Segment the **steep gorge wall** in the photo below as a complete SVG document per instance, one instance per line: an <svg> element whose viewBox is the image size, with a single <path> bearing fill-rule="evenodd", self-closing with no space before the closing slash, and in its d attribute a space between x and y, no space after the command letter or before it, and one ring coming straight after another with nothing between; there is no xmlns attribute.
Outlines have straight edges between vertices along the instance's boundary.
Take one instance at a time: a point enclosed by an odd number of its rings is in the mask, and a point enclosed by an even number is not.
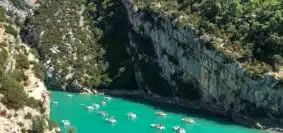
<svg viewBox="0 0 283 133"><path fill-rule="evenodd" d="M132 57L132 60L135 65L136 79L141 90L145 88L148 93L157 94L166 97L176 97L183 100L197 102L204 108L213 112L217 112L222 114L231 116L234 120L246 125L258 125L257 121L268 125L270 124L276 127L281 126L280 119L282 115L282 107L280 108L281 99L283 92L283 88L279 81L268 75L264 75L256 78L251 78L239 63L232 61L221 53L214 50L207 49L203 40L205 36L200 36L196 34L197 30L192 27L182 27L177 25L175 20L147 10L140 10L133 4L131 0L121 0L126 8L131 28L130 35L130 45L127 50Z"/></svg>
<svg viewBox="0 0 283 133"><path fill-rule="evenodd" d="M104 42L106 51L105 60L109 62L110 75L114 82L112 82L114 89L119 89L126 88L135 89L135 82L132 78L132 64L135 72L135 78L140 90L145 91L149 94L162 96L184 102L191 103L195 103L207 110L224 115L228 115L241 124L256 125L257 120L266 125L270 124L276 127L281 126L280 120L282 116L282 110L280 106L283 103L281 99L282 95L282 85L275 79L271 76L266 75L256 78L250 78L247 72L242 68L240 64L232 61L221 53L207 48L204 40L207 36L200 36L196 34L198 30L191 27L182 27L177 25L175 20L147 10L140 10L134 6L131 0L121 0L125 9L128 19L130 27L126 27L124 17L119 16L114 19L110 17L109 22L115 19L115 24L106 22L104 26L105 33L100 41ZM30 39L26 36L23 36L30 41L37 42L39 38L37 33L33 33ZM129 29L129 45L127 45L128 41L124 34ZM125 46L129 56L123 54ZM98 14L108 14L102 11ZM121 38L126 39L121 42ZM62 82L67 82L63 78ZM127 60L130 56L131 61ZM99 5L97 9L101 10ZM116 19L120 17L121 21ZM134 85L125 85L130 83Z"/></svg>

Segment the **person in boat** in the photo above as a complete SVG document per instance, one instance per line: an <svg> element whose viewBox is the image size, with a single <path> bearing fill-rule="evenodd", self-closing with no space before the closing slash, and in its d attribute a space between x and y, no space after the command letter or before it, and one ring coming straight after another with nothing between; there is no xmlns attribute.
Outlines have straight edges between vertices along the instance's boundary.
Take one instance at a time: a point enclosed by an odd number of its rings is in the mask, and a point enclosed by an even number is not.
<svg viewBox="0 0 283 133"><path fill-rule="evenodd" d="M160 124L156 124L156 127L159 128L163 125Z"/></svg>
<svg viewBox="0 0 283 133"><path fill-rule="evenodd" d="M155 127L162 130L166 128L161 124L156 124Z"/></svg>

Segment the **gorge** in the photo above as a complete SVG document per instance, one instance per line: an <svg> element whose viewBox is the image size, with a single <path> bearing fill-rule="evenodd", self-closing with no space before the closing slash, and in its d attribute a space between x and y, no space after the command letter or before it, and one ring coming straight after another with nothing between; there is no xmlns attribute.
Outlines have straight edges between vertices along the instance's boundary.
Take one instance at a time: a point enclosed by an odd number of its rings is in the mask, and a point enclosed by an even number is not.
<svg viewBox="0 0 283 133"><path fill-rule="evenodd" d="M192 22L188 24L181 23L186 19L185 15L174 16L177 12L165 12L167 1L113 0L91 0L81 1L77 0L49 1L42 0L38 3L31 3L34 1L26 1L26 5L15 0L2 0L0 6L6 10L8 14L19 19L21 26L20 35L22 41L37 50L40 61L44 68L45 75L44 80L48 88L53 88L75 92L90 90L96 90L115 95L133 95L153 100L176 104L190 108L205 110L228 118L240 124L254 128L279 130L282 126L283 101L282 97L283 79L283 70L280 64L277 72L268 69L268 63L259 59L252 67L263 67L263 72L255 73L250 71L249 61L246 61L247 55L233 51L225 46L230 42L222 38L201 30ZM177 3L182 1L172 0ZM180 5L169 3L173 6ZM217 45L211 43L213 40ZM9 4L4 5L4 1ZM143 6L144 2L148 4ZM6 6L10 4L15 6Z"/></svg>

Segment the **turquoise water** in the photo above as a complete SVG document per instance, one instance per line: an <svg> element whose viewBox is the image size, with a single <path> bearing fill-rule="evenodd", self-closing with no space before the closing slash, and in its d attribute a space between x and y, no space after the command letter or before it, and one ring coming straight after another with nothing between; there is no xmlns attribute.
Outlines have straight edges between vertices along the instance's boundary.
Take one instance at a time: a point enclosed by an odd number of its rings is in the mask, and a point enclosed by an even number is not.
<svg viewBox="0 0 283 133"><path fill-rule="evenodd" d="M186 114L178 113L178 111L167 111L157 108L153 106L147 105L137 102L130 101L118 98L112 98L105 106L101 106L99 110L107 111L109 114L109 116L114 116L118 122L115 124L111 124L106 122L102 116L98 115L98 111L94 110L90 111L86 109L86 105L90 105L94 103L99 103L103 100L104 96L102 95L94 96L96 95L88 95L72 94L73 98L67 95L72 93L53 91L51 97L52 101L57 101L60 103L58 104L51 103L51 119L58 122L63 133L66 133L68 127L64 127L61 123L61 120L69 120L71 123L71 127L74 127L78 133L161 133L173 133L172 126L175 125L179 125L185 128L188 133L260 133L260 131L239 126L232 123L229 123L219 118L203 115L205 114L199 114L195 112L190 114ZM166 130L160 131L157 129L150 127L150 123L160 123L166 126ZM187 124L182 122L181 119L186 116L191 117L197 122L194 124ZM137 119L133 120L129 119L126 114L131 111L137 113ZM160 110L164 111L168 115L165 117L161 117L155 116L155 112Z"/></svg>

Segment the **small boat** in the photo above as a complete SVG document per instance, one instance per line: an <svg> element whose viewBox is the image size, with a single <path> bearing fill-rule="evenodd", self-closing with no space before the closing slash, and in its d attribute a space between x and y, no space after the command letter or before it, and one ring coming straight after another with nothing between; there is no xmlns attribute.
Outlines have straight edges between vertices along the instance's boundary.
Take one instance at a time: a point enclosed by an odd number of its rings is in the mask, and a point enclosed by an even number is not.
<svg viewBox="0 0 283 133"><path fill-rule="evenodd" d="M180 128L181 127L177 125L172 127L174 130L174 131L178 131Z"/></svg>
<svg viewBox="0 0 283 133"><path fill-rule="evenodd" d="M108 118L104 119L108 122L114 124L112 123L117 123L116 119L113 117Z"/></svg>
<svg viewBox="0 0 283 133"><path fill-rule="evenodd" d="M71 94L66 94L68 95L66 96L73 97L73 95Z"/></svg>
<svg viewBox="0 0 283 133"><path fill-rule="evenodd" d="M94 110L94 107L92 106L87 106L85 107L89 110Z"/></svg>
<svg viewBox="0 0 283 133"><path fill-rule="evenodd" d="M95 103L94 102L92 106L96 108L96 109L100 108L100 105Z"/></svg>
<svg viewBox="0 0 283 133"><path fill-rule="evenodd" d="M156 112L155 115L160 116L164 116L168 115L163 112L159 111L160 112Z"/></svg>
<svg viewBox="0 0 283 133"><path fill-rule="evenodd" d="M180 127L181 126L175 125L177 126L173 126L174 131L178 133L186 133L186 130L185 129Z"/></svg>
<svg viewBox="0 0 283 133"><path fill-rule="evenodd" d="M110 99L111 101L111 97L106 97L108 96L104 97L104 99L109 101Z"/></svg>
<svg viewBox="0 0 283 133"><path fill-rule="evenodd" d="M178 133L186 133L186 130L183 128L179 128Z"/></svg>
<svg viewBox="0 0 283 133"><path fill-rule="evenodd" d="M109 114L105 111L99 111L99 115L103 116L107 116Z"/></svg>
<svg viewBox="0 0 283 133"><path fill-rule="evenodd" d="M149 126L154 127L156 126L156 124L152 124Z"/></svg>
<svg viewBox="0 0 283 133"><path fill-rule="evenodd" d="M52 101L53 104L58 104L60 102L56 101Z"/></svg>
<svg viewBox="0 0 283 133"><path fill-rule="evenodd" d="M166 129L164 128L166 127L161 124L151 124L150 126L158 129L162 130Z"/></svg>
<svg viewBox="0 0 283 133"><path fill-rule="evenodd" d="M65 126L69 126L71 123L67 120L62 120L61 123Z"/></svg>
<svg viewBox="0 0 283 133"><path fill-rule="evenodd" d="M183 121L187 123L195 123L195 122L192 118L184 117L186 118L182 118L182 122Z"/></svg>
<svg viewBox="0 0 283 133"><path fill-rule="evenodd" d="M101 105L106 105L107 104L104 100L103 102L102 100Z"/></svg>
<svg viewBox="0 0 283 133"><path fill-rule="evenodd" d="M133 119L134 119L138 116L136 114L132 112L128 112L127 115L129 117Z"/></svg>

